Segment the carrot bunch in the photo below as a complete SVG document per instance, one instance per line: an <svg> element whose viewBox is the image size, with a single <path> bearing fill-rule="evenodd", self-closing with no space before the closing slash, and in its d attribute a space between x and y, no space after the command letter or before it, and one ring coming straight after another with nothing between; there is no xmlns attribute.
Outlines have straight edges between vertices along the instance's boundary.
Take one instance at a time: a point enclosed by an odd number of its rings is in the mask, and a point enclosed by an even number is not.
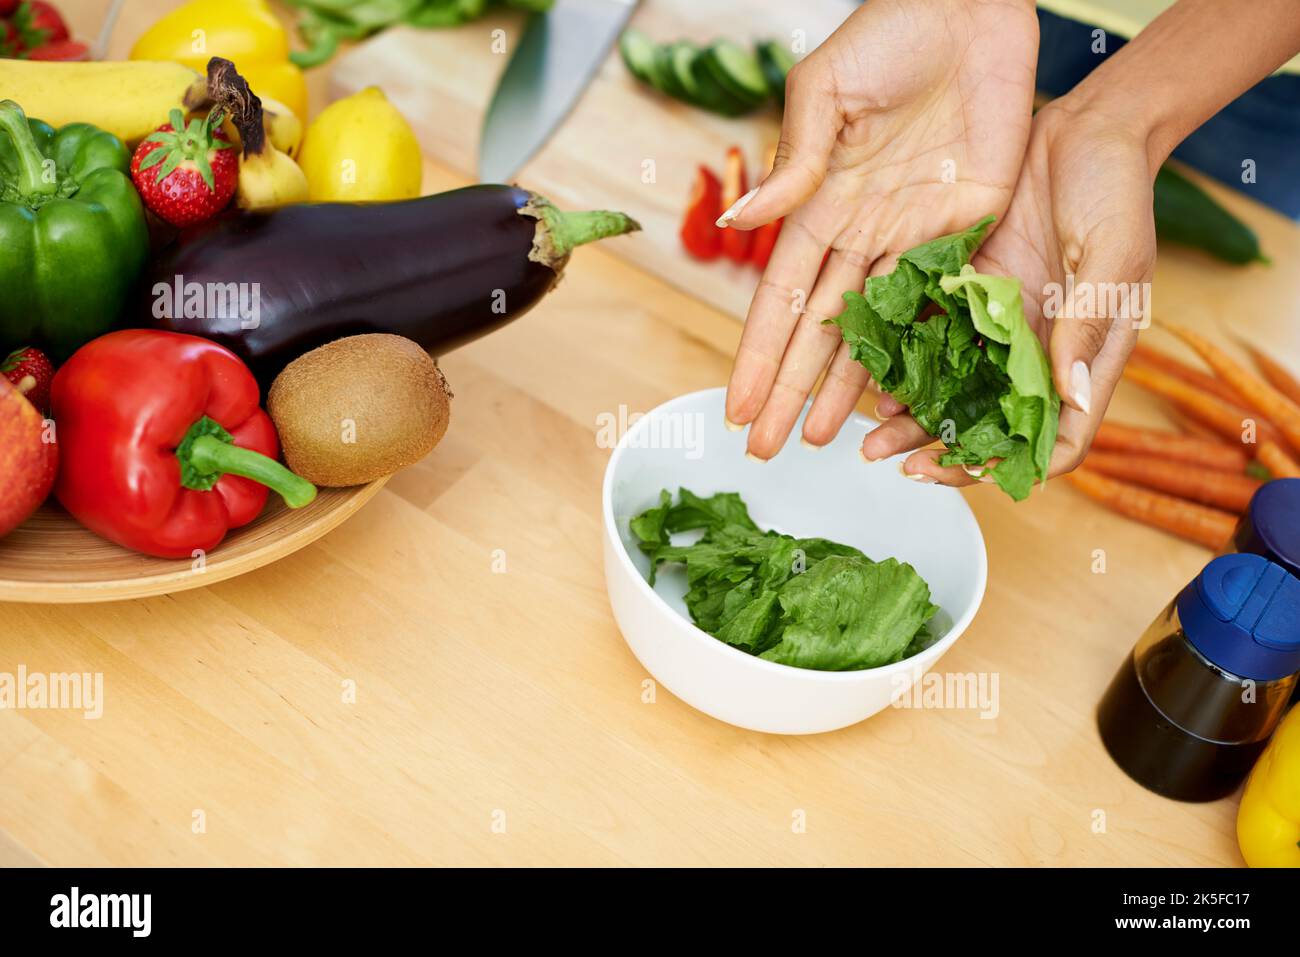
<svg viewBox="0 0 1300 957"><path fill-rule="evenodd" d="M1136 347L1124 374L1127 379L1167 400L1185 424L1180 432L1164 432L1107 422L1102 424L1084 465L1070 476L1073 484L1088 496L1130 517L1217 550L1225 546L1263 478L1300 477L1300 379L1262 351L1247 345L1258 372L1241 363L1203 335L1172 322L1157 323L1192 349L1206 363L1208 373L1146 344Z"/></svg>

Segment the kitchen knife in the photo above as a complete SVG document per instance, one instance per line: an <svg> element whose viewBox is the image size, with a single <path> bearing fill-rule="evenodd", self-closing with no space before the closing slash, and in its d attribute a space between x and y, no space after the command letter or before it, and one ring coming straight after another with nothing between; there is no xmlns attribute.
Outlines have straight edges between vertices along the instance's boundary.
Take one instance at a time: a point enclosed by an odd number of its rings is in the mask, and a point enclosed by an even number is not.
<svg viewBox="0 0 1300 957"><path fill-rule="evenodd" d="M508 182L545 142L570 111L616 41L636 5L636 0L557 0L549 12L533 14L498 85L486 115L479 144L478 171L480 182Z"/></svg>

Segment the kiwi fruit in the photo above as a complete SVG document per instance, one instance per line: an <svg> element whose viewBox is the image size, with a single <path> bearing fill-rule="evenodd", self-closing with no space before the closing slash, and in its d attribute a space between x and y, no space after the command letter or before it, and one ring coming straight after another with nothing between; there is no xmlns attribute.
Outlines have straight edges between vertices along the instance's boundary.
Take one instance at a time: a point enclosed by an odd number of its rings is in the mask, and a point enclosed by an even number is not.
<svg viewBox="0 0 1300 957"><path fill-rule="evenodd" d="M448 426L452 393L436 362L413 341L392 334L366 334L339 339L306 353L287 365L273 382L266 407L277 429L286 463L297 474L321 487L343 487L367 483L418 462L439 443Z"/></svg>

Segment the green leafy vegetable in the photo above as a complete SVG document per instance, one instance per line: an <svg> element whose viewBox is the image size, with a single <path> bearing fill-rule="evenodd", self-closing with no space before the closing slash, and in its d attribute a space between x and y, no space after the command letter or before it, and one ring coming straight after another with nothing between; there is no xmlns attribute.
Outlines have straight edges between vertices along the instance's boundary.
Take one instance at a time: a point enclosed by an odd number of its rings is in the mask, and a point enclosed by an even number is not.
<svg viewBox="0 0 1300 957"><path fill-rule="evenodd" d="M298 29L307 46L307 50L291 52L290 57L299 67L313 67L328 61L335 53L340 40L362 38L387 27L402 23L424 28L435 28L456 26L478 18L486 12L490 0L285 0L289 5L299 9ZM501 5L533 12L548 11L555 0L493 0Z"/></svg>
<svg viewBox="0 0 1300 957"><path fill-rule="evenodd" d="M1016 501L1026 498L1035 481L1045 480L1057 430L1060 402L1042 346L1025 319L1018 279L979 274L968 263L994 219L989 216L967 230L936 239L903 253L893 273L868 279L864 293L845 293L846 307L835 320L854 358L866 367L884 390L906 405L917 422L949 447L940 464L976 466L1000 458L989 474ZM923 320L921 315L933 305L942 311Z"/></svg>
<svg viewBox="0 0 1300 957"><path fill-rule="evenodd" d="M833 671L866 669L898 661L928 647L934 640L925 626L938 609L931 603L928 585L911 566L891 558L875 563L856 548L820 538L797 538L757 528L738 493L720 493L705 499L681 488L676 505L667 489L661 492L659 504L631 519L630 528L651 561L650 584L662 562L685 563L688 583L685 602L696 625L732 646L771 661L803 668ZM703 528L703 536L692 545L672 545L671 534Z"/></svg>

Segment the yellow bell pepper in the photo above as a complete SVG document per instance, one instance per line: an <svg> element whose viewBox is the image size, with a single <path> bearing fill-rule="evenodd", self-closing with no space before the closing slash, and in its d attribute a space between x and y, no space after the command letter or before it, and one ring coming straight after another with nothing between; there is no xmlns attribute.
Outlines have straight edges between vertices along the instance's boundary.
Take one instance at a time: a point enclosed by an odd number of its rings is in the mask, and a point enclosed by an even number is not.
<svg viewBox="0 0 1300 957"><path fill-rule="evenodd" d="M1300 867L1300 706L1295 706L1281 723L1250 775L1239 807L1237 829L1239 846L1246 863L1252 867Z"/></svg>
<svg viewBox="0 0 1300 957"><path fill-rule="evenodd" d="M211 56L219 56L231 60L254 92L285 104L302 120L306 120L308 107L306 81L301 69L289 61L289 42L287 32L265 0L191 0L157 20L137 41L130 54L131 59L179 62L203 73Z"/></svg>

